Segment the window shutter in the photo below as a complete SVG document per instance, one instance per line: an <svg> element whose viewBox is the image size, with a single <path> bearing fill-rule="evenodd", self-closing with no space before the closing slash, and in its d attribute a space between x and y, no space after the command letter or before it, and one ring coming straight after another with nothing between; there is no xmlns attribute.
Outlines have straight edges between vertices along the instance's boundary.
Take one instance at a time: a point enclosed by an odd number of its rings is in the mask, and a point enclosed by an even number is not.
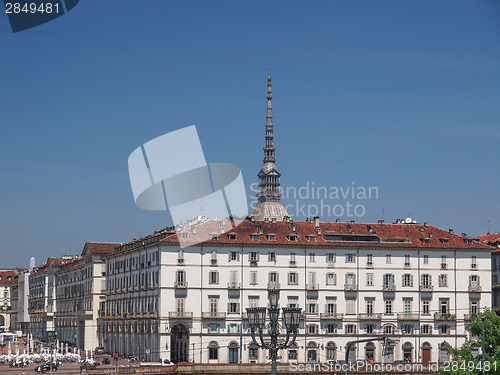
<svg viewBox="0 0 500 375"><path fill-rule="evenodd" d="M356 285L356 274L353 274L353 284Z"/></svg>
<svg viewBox="0 0 500 375"><path fill-rule="evenodd" d="M477 286L480 286L480 277L478 274L477 279Z"/></svg>
<svg viewBox="0 0 500 375"><path fill-rule="evenodd" d="M402 287L406 286L405 285L405 274L403 274L402 277Z"/></svg>
<svg viewBox="0 0 500 375"><path fill-rule="evenodd" d="M345 257L345 261L347 264L348 260L348 254L346 254Z"/></svg>
<svg viewBox="0 0 500 375"><path fill-rule="evenodd" d="M334 274L333 278L334 276L334 282L333 280L334 285L337 285L337 275L335 272Z"/></svg>
<svg viewBox="0 0 500 375"><path fill-rule="evenodd" d="M329 274L327 272L326 276L326 279L325 284L328 285L329 278Z"/></svg>
<svg viewBox="0 0 500 375"><path fill-rule="evenodd" d="M410 275L410 286L413 287L413 275Z"/></svg>
<svg viewBox="0 0 500 375"><path fill-rule="evenodd" d="M256 253L256 260L259 261L259 259L260 253Z"/></svg>

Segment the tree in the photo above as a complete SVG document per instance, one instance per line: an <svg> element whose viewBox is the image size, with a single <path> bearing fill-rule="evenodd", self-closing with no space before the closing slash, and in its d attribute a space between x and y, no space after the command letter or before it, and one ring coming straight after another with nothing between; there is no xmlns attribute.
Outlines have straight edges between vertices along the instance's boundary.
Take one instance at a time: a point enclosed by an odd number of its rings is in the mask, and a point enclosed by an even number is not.
<svg viewBox="0 0 500 375"><path fill-rule="evenodd" d="M495 374L500 375L500 317L493 311L487 309L481 314L476 314L469 327L471 335L471 340L467 340L460 348L454 348L447 344L447 351L452 355L451 363L446 370L442 369L439 374L446 375L482 375L482 355L474 357L473 350L478 349L481 353L482 349L482 316L485 316L485 362L489 362L489 366L485 365L487 375Z"/></svg>

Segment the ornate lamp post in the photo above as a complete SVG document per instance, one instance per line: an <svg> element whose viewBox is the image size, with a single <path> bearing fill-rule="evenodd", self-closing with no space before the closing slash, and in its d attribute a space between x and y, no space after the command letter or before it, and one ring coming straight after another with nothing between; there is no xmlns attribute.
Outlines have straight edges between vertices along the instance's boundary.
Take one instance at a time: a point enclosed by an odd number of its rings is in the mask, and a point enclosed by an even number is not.
<svg viewBox="0 0 500 375"><path fill-rule="evenodd" d="M278 355L278 351L284 349L291 347L294 343L297 335L301 311L301 308L282 308L283 312L282 323L281 328L285 328L286 332L286 336L285 341L278 342L278 336L280 333L280 326L278 322L279 318L280 310L278 306L280 289L268 289L269 308L263 307L247 308L247 314L251 332L252 340L258 347L269 350L269 355L267 359L271 360L272 366L272 374L277 375L277 360L282 358ZM270 341L265 342L263 330L266 328L266 311L269 315L268 334L270 337ZM256 332L258 332L260 343L256 338ZM290 337L293 333L293 336L290 342Z"/></svg>

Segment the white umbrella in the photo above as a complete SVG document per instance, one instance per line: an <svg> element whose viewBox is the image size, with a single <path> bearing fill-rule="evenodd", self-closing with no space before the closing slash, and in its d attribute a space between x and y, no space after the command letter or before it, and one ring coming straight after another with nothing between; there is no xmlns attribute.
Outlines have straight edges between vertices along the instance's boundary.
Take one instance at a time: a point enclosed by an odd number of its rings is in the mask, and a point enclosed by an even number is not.
<svg viewBox="0 0 500 375"><path fill-rule="evenodd" d="M93 359L93 351L92 350L88 350L90 351L90 360L92 363Z"/></svg>
<svg viewBox="0 0 500 375"><path fill-rule="evenodd" d="M10 357L12 353L11 350L11 343L9 340L8 345L8 354Z"/></svg>
<svg viewBox="0 0 500 375"><path fill-rule="evenodd" d="M65 353L68 353L68 343L66 343L65 348Z"/></svg>

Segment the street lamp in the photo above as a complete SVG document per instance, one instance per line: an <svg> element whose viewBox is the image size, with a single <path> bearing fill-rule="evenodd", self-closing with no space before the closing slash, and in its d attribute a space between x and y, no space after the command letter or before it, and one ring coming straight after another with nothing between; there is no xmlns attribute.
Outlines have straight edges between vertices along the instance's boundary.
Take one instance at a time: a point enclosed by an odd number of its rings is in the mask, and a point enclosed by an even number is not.
<svg viewBox="0 0 500 375"><path fill-rule="evenodd" d="M482 375L485 375L485 321L486 317L484 314L481 318L482 322Z"/></svg>
<svg viewBox="0 0 500 375"><path fill-rule="evenodd" d="M285 341L278 342L278 336L280 333L279 320L280 308L278 307L280 291L279 289L274 288L268 290L269 308L263 307L259 307L247 308L247 315L251 331L252 340L254 344L261 348L269 350L269 356L266 358L271 360L272 366L272 374L277 375L277 360L282 358L277 355L279 350L285 349L291 347L295 342L298 331L301 309L288 307L283 308L282 326L286 331L286 336ZM266 311L269 315L268 335L270 336L270 341L266 342L264 339L264 335L263 331L266 326ZM256 338L256 332L258 332L260 343ZM291 333L293 336L290 342Z"/></svg>

